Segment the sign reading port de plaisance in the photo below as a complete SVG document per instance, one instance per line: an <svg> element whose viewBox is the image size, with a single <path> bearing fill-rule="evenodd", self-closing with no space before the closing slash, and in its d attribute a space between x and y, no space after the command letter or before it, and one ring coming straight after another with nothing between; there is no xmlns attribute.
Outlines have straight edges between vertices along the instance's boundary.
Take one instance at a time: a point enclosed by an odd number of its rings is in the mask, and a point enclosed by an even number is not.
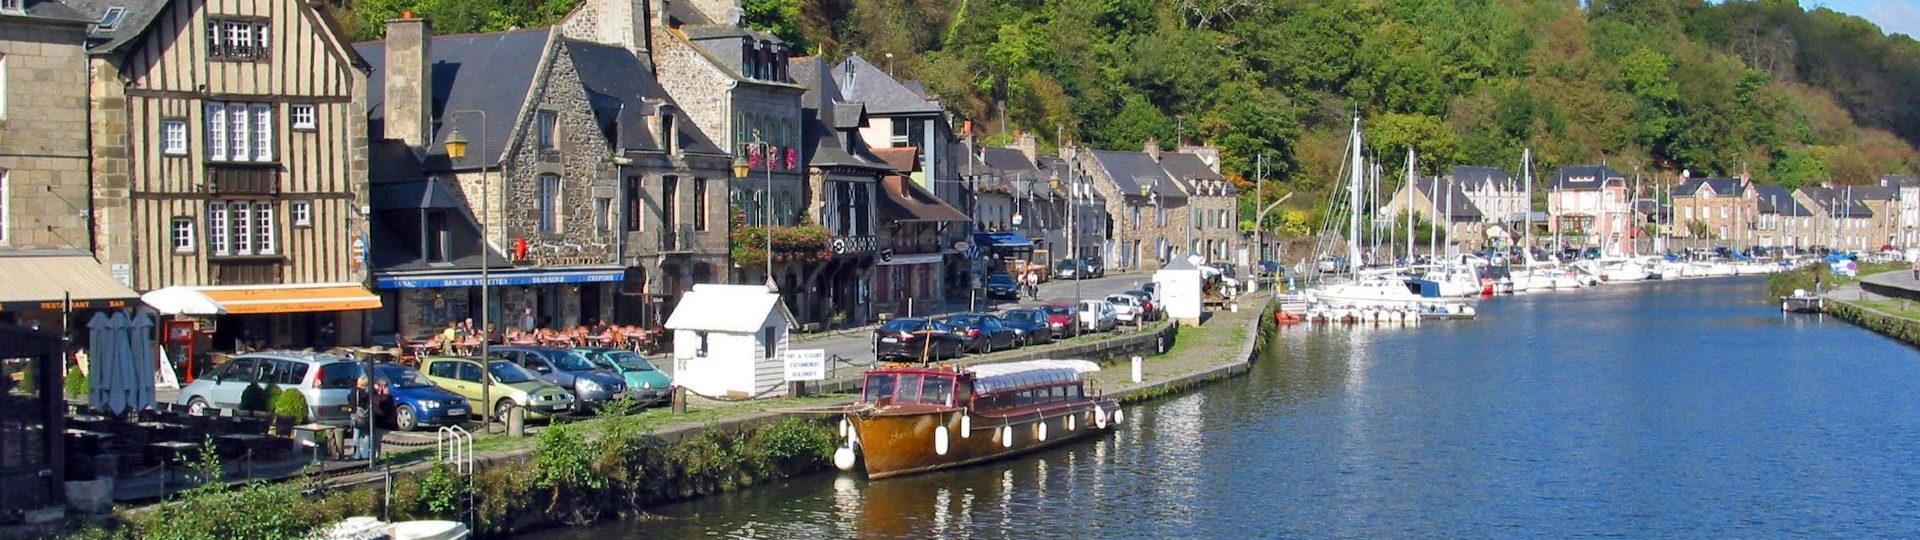
<svg viewBox="0 0 1920 540"><path fill-rule="evenodd" d="M817 381L825 379L826 365L826 353L824 349L800 349L798 350L788 350L785 357L785 379L790 382L801 381Z"/></svg>

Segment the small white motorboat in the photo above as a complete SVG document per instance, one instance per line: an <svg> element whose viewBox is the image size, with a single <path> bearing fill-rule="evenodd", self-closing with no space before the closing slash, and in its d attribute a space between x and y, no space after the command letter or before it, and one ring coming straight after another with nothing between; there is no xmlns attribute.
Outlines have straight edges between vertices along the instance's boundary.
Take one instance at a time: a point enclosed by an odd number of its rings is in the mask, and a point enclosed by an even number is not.
<svg viewBox="0 0 1920 540"><path fill-rule="evenodd" d="M1796 289L1792 294L1781 297L1781 308L1783 312L1796 313L1820 313L1824 306L1824 296L1812 294L1803 289Z"/></svg>

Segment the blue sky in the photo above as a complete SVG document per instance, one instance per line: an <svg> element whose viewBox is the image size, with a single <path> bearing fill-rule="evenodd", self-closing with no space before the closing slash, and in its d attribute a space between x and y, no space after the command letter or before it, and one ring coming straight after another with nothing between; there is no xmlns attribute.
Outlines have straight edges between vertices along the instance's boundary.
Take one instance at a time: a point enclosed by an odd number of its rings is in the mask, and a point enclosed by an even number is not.
<svg viewBox="0 0 1920 540"><path fill-rule="evenodd" d="M1802 0L1801 4L1809 9L1817 7L1824 7L1840 12L1862 17L1874 23L1890 34L1897 33L1920 38L1920 0Z"/></svg>

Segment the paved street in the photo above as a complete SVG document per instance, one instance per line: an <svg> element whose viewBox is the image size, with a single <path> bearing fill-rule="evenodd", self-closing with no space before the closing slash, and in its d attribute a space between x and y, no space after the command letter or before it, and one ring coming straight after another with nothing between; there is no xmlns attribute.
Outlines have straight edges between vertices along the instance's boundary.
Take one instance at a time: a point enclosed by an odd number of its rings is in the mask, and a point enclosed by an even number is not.
<svg viewBox="0 0 1920 540"><path fill-rule="evenodd" d="M825 349L829 357L836 356L862 363L872 359L871 342L872 326L798 337L790 347L798 349ZM1075 297L1075 282L1071 280L1050 280L1041 284L1038 299L1021 298L1017 303L1001 300L990 303L982 297L977 310L995 312L1020 306L1035 306L1054 301L1072 302ZM1142 287L1150 278L1151 274L1142 272L1111 274L1105 277L1080 281L1079 293L1081 298L1103 298L1107 295ZM954 303L943 306L943 314L968 310L967 303ZM671 369L671 365L663 365L664 368Z"/></svg>

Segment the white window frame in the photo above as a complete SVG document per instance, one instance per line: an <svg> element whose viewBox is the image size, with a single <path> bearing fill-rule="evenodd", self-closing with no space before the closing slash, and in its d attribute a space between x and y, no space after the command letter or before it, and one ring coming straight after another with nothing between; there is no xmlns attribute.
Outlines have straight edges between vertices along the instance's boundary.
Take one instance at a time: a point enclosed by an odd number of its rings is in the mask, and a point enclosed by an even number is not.
<svg viewBox="0 0 1920 540"><path fill-rule="evenodd" d="M0 245L10 245L10 212L9 193L10 187L8 173L5 169L0 169Z"/></svg>
<svg viewBox="0 0 1920 540"><path fill-rule="evenodd" d="M0 0L0 12L17 14L24 12L24 0Z"/></svg>
<svg viewBox="0 0 1920 540"><path fill-rule="evenodd" d="M227 157L228 147L226 135L228 131L228 126L225 114L225 105L221 103L207 103L206 108L207 144L208 150L207 159L215 161L225 161Z"/></svg>
<svg viewBox="0 0 1920 540"><path fill-rule="evenodd" d="M228 255L229 244L228 240L231 225L228 219L227 205L226 201L210 201L207 208L207 225L209 241L209 253L218 256Z"/></svg>
<svg viewBox="0 0 1920 540"><path fill-rule="evenodd" d="M274 156L273 117L273 109L271 105L262 103L252 105L252 113L255 149L253 157L255 161L266 162L272 161Z"/></svg>
<svg viewBox="0 0 1920 540"><path fill-rule="evenodd" d="M289 117L292 130L312 131L317 129L317 105L309 103L289 104Z"/></svg>
<svg viewBox="0 0 1920 540"><path fill-rule="evenodd" d="M253 251L252 220L251 205L244 201L232 201L229 207L231 254L239 256L252 255Z"/></svg>
<svg viewBox="0 0 1920 540"><path fill-rule="evenodd" d="M188 143L189 131L186 120L181 118L168 118L161 121L160 126L161 151L163 155L178 156L183 156L189 153Z"/></svg>
<svg viewBox="0 0 1920 540"><path fill-rule="evenodd" d="M290 213L292 221L292 225L296 227L312 227L312 201L308 200L294 200L289 203Z"/></svg>
<svg viewBox="0 0 1920 540"><path fill-rule="evenodd" d="M275 216L276 210L272 201L260 201L253 204L253 210L255 219L256 253L260 255L272 255L277 254L277 240Z"/></svg>
<svg viewBox="0 0 1920 540"><path fill-rule="evenodd" d="M561 221L562 191L561 178L557 175L548 174L539 176L537 207L538 215L538 232L543 235L553 235L560 234L563 230L563 225Z"/></svg>
<svg viewBox="0 0 1920 540"><path fill-rule="evenodd" d="M230 56L238 58L251 58L254 45L252 34L253 25L249 22L239 21L226 21L222 23L225 45Z"/></svg>
<svg viewBox="0 0 1920 540"><path fill-rule="evenodd" d="M250 161L253 154L251 142L252 137L251 118L248 107L242 103L229 103L226 115L229 126L228 136L229 152L229 161Z"/></svg>
<svg viewBox="0 0 1920 540"><path fill-rule="evenodd" d="M170 233L170 244L174 253L192 253L194 249L194 231L196 226L192 218L184 217L174 217L171 222Z"/></svg>
<svg viewBox="0 0 1920 540"><path fill-rule="evenodd" d="M0 119L4 119L8 117L8 106L7 93L8 81L7 56L0 53ZM0 0L14 2L17 7L22 0Z"/></svg>

